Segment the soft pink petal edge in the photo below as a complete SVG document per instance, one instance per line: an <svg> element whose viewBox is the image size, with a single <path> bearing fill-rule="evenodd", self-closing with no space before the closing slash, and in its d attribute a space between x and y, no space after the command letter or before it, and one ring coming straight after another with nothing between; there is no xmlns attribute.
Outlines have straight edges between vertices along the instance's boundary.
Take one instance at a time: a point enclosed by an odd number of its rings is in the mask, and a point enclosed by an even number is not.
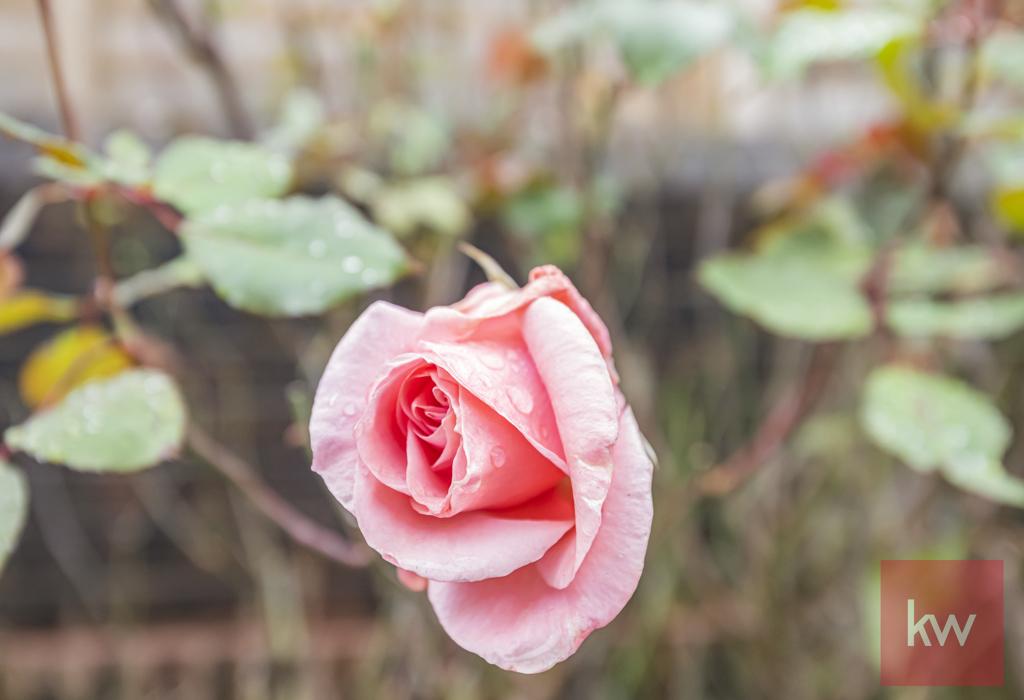
<svg viewBox="0 0 1024 700"><path fill-rule="evenodd" d="M602 526L572 584L564 589L549 588L534 566L525 567L503 578L471 583L429 582L428 595L443 628L457 644L503 669L525 673L540 673L572 655L591 632L606 625L617 616L636 590L642 572L653 515L651 492L652 466L632 412L627 408L621 415L618 440L612 453L615 465L611 487L604 504Z"/></svg>
<svg viewBox="0 0 1024 700"><path fill-rule="evenodd" d="M348 511L353 511L353 486L359 463L353 428L365 410L370 388L387 361L411 348L422 325L423 315L379 300L370 305L352 324L331 355L317 389L310 419L310 435L313 458L312 468L321 475L331 492Z"/></svg>
<svg viewBox="0 0 1024 700"><path fill-rule="evenodd" d="M555 588L565 588L572 582L601 526L602 508L612 480L612 449L616 442L619 426L619 413L614 385L599 348L577 315L555 298L542 297L527 307L523 320L523 335L538 372L549 396L567 462L575 506L575 529L545 556L537 567L547 583Z"/></svg>
<svg viewBox="0 0 1024 700"><path fill-rule="evenodd" d="M576 314L593 337L604 357L611 358L612 350L609 332L602 320L565 274L552 264L531 269L528 282L523 288L510 290L495 283L484 283L474 288L460 301L450 306L433 307L426 312L424 320L424 337L430 339L461 338L473 333L480 323L506 316L542 297L552 297L565 304Z"/></svg>

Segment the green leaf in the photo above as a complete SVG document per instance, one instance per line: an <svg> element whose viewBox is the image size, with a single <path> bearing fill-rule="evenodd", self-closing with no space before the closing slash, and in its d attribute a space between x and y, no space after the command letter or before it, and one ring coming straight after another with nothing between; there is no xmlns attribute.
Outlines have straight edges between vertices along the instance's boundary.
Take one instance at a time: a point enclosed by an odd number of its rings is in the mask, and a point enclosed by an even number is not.
<svg viewBox="0 0 1024 700"><path fill-rule="evenodd" d="M446 177L427 177L384 186L375 193L372 202L373 214L378 223L400 236L410 234L421 227L446 235L456 235L464 231L470 222L470 210L458 191L455 182Z"/></svg>
<svg viewBox="0 0 1024 700"><path fill-rule="evenodd" d="M288 94L282 107L278 124L266 134L263 140L268 147L287 152L299 151L309 143L326 122L326 111L322 101L315 92L307 88L299 88Z"/></svg>
<svg viewBox="0 0 1024 700"><path fill-rule="evenodd" d="M172 204L188 215L200 214L223 205L237 204L254 199L276 197L286 193L292 178L292 167L288 157L259 145L197 137L184 137L175 141L161 153L155 165L154 180L154 191L157 197Z"/></svg>
<svg viewBox="0 0 1024 700"><path fill-rule="evenodd" d="M986 396L958 380L899 366L887 366L873 371L867 382L862 409L862 422L868 434L877 445L892 453L918 471L931 471L964 459L1000 459L1010 443L1011 427Z"/></svg>
<svg viewBox="0 0 1024 700"><path fill-rule="evenodd" d="M943 337L957 339L1003 339L1024 328L1024 294L1005 294L991 297L976 298L953 302L938 302L927 299L894 300L889 302L887 310L887 323L897 334L908 337Z"/></svg>
<svg viewBox="0 0 1024 700"><path fill-rule="evenodd" d="M348 298L369 289L391 283L407 269L407 261L403 251L386 232L372 225L356 210L342 200L332 197L317 199L293 197L285 200L264 200L223 207L185 222L181 232L187 253L201 269L217 293L229 303L241 309L260 314L293 316L319 313Z"/></svg>
<svg viewBox="0 0 1024 700"><path fill-rule="evenodd" d="M859 281L870 265L870 253L859 247L826 246L802 248L792 241L784 241L770 251L757 254L726 254L704 262L699 269L699 282L732 311L750 317L768 329L781 335L815 341L839 340L864 336L872 330L873 318L869 304L859 289Z"/></svg>
<svg viewBox="0 0 1024 700"><path fill-rule="evenodd" d="M0 132L10 137L35 146L39 151L68 164L83 166L90 157L89 151L79 144L43 130L33 125L19 120L0 112Z"/></svg>
<svg viewBox="0 0 1024 700"><path fill-rule="evenodd" d="M386 144L390 166L397 173L404 176L415 176L434 169L439 166L451 147L451 135L449 127L439 116L413 106L395 102L387 101L377 106L371 114L370 127L374 137Z"/></svg>
<svg viewBox="0 0 1024 700"><path fill-rule="evenodd" d="M985 73L1020 87L1024 88L1024 32L999 31L990 36L986 41L983 47L981 57L981 64Z"/></svg>
<svg viewBox="0 0 1024 700"><path fill-rule="evenodd" d="M826 11L815 9L804 9L786 14L773 39L769 60L769 72L776 77L793 78L801 76L807 68L816 63L862 60L876 57L887 44L896 40L917 36L923 31L924 23L910 14L883 8L853 8L844 10Z"/></svg>
<svg viewBox="0 0 1024 700"><path fill-rule="evenodd" d="M135 133L125 130L118 130L108 136L104 145L105 158L102 164L103 179L131 186L136 186L146 183L150 178L150 168L152 154L148 146Z"/></svg>
<svg viewBox="0 0 1024 700"><path fill-rule="evenodd" d="M0 460L0 570L2 570L6 561L15 548L26 520L28 501L28 487L23 475L12 465Z"/></svg>
<svg viewBox="0 0 1024 700"><path fill-rule="evenodd" d="M987 397L958 380L899 366L888 366L874 370L868 380L862 406L862 422L869 437L881 448L895 455L912 468L924 472L939 471L952 483L962 489L999 502L1024 507L1024 482L1006 473L1000 461L1011 440L1011 426Z"/></svg>
<svg viewBox="0 0 1024 700"><path fill-rule="evenodd" d="M605 0L568 8L545 21L533 32L532 41L539 50L549 54L607 37L615 43L626 66L635 80L644 84L656 84L666 79L699 57L720 46L728 39L735 27L735 16L726 4L705 3L681 0L622 2L618 0Z"/></svg>
<svg viewBox="0 0 1024 700"><path fill-rule="evenodd" d="M104 472L130 472L149 467L175 454L182 443L185 427L185 407L178 389L167 375L153 370L131 370L109 379L91 382L73 391L54 407L38 413L22 424L6 430L4 440L11 448L27 452L37 459L66 465L77 470Z"/></svg>
<svg viewBox="0 0 1024 700"><path fill-rule="evenodd" d="M967 245L941 248L915 243L903 246L894 252L887 280L888 291L895 294L932 293L946 293L969 294L991 290L1009 281L1013 271L988 247Z"/></svg>
<svg viewBox="0 0 1024 700"><path fill-rule="evenodd" d="M963 490L999 503L1024 507L1024 481L1007 473L1000 460L970 457L958 460L947 466L942 472L948 481Z"/></svg>
<svg viewBox="0 0 1024 700"><path fill-rule="evenodd" d="M995 144L987 150L985 156L994 184L991 194L991 205L996 218L1008 228L1018 232L1024 231L1024 148L1020 141L1007 144Z"/></svg>
<svg viewBox="0 0 1024 700"><path fill-rule="evenodd" d="M722 45L733 30L734 19L726 3L671 2L627 3L617 1L604 3L605 13L603 20L612 31L624 62L635 80L644 84L656 84L666 79L701 56Z"/></svg>

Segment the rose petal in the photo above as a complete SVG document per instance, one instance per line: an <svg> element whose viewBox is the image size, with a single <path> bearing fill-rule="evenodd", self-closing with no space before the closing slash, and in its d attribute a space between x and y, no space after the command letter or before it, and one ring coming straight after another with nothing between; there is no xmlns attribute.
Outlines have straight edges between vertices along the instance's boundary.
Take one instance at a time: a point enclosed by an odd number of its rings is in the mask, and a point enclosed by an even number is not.
<svg viewBox="0 0 1024 700"><path fill-rule="evenodd" d="M472 509L509 507L529 500L547 491L566 478L565 474L537 451L519 431L470 392L464 390L460 393L459 410L462 420L462 446L467 458L467 470L464 476L451 484L451 508L455 512Z"/></svg>
<svg viewBox="0 0 1024 700"><path fill-rule="evenodd" d="M567 471L554 413L545 388L522 337L517 335L490 341L437 342L421 341L418 345L418 354L425 360L434 364L452 376L459 385L474 395L515 428L547 459L563 471Z"/></svg>
<svg viewBox="0 0 1024 700"><path fill-rule="evenodd" d="M546 585L536 566L525 567L503 578L470 583L429 582L428 595L443 628L462 647L507 670L529 673L541 672L572 655L589 633L614 619L634 593L642 571L652 517L651 484L652 467L632 413L628 409L622 414L618 440L612 452L615 464L612 484L604 504L602 527L570 587L559 590Z"/></svg>
<svg viewBox="0 0 1024 700"><path fill-rule="evenodd" d="M564 450L572 485L576 524L574 533L552 551L538 567L547 582L558 589L568 586L584 559L601 525L601 509L612 479L611 447L616 443L619 421L616 394L607 366L594 340L578 317L561 302L543 296L526 309L523 322L523 334L537 370L550 399Z"/></svg>
<svg viewBox="0 0 1024 700"><path fill-rule="evenodd" d="M368 307L351 326L334 351L328 362L317 390L310 420L310 433L313 456L313 469L319 473L331 491L346 509L352 511L352 491L358 460L354 437L354 427L365 408L370 386L387 360L409 349L421 327L423 315L378 300Z"/></svg>
<svg viewBox="0 0 1024 700"><path fill-rule="evenodd" d="M407 478L407 469L410 457L407 453L406 437L398 423L398 405L405 381L410 375L427 367L427 363L416 354L400 354L384 365L383 370L370 390L367 409L359 419L355 427L355 444L362 463L377 479L390 488L405 494L410 494Z"/></svg>
<svg viewBox="0 0 1024 700"><path fill-rule="evenodd" d="M556 489L522 506L496 511L468 511L446 519L421 514L412 508L409 497L384 486L366 469L361 469L357 477L354 494L354 513L367 544L376 550L390 563L432 580L449 581L472 581L503 576L537 560L573 526L571 502Z"/></svg>
<svg viewBox="0 0 1024 700"><path fill-rule="evenodd" d="M422 577L414 573L405 570L399 567L396 567L397 576L400 582L410 590L414 592L421 592L427 589L428 581Z"/></svg>
<svg viewBox="0 0 1024 700"><path fill-rule="evenodd" d="M583 296L577 290L569 278L556 267L548 265L536 268L531 271L528 284L521 289L509 290L499 284L487 283L479 285L469 292L465 298L452 306L432 308L425 313L423 338L439 340L451 339L462 340L471 337L484 323L488 325L520 310L537 299L544 297L552 297L562 302L576 314L595 340L603 356L610 358L612 349L608 331L603 322ZM493 335L493 328L486 332Z"/></svg>

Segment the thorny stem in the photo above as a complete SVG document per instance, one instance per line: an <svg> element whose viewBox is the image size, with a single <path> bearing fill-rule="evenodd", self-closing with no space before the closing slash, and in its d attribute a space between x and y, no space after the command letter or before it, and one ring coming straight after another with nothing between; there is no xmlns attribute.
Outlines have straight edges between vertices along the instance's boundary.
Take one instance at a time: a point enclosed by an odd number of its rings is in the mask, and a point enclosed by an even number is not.
<svg viewBox="0 0 1024 700"><path fill-rule="evenodd" d="M63 128L66 138L73 141L81 141L79 125L71 104L64 79L58 43L53 22L53 18L49 0L38 0L40 15L45 36L49 63Z"/></svg>
<svg viewBox="0 0 1024 700"><path fill-rule="evenodd" d="M319 525L306 517L264 484L250 465L211 437L195 424L188 427L187 442L192 451L216 469L242 491L258 510L278 525L297 542L320 553L330 559L348 566L357 567L365 566L370 561L369 550L362 545L351 543L342 538L334 531Z"/></svg>

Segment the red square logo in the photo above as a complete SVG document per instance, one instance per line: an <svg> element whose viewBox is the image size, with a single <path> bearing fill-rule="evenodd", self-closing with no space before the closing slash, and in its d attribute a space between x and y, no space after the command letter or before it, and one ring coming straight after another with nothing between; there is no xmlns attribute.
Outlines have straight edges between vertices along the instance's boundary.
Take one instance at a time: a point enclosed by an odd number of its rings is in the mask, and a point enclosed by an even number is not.
<svg viewBox="0 0 1024 700"><path fill-rule="evenodd" d="M1002 561L885 560L881 565L881 681L883 686L1002 686L1004 682L1004 582Z"/></svg>

